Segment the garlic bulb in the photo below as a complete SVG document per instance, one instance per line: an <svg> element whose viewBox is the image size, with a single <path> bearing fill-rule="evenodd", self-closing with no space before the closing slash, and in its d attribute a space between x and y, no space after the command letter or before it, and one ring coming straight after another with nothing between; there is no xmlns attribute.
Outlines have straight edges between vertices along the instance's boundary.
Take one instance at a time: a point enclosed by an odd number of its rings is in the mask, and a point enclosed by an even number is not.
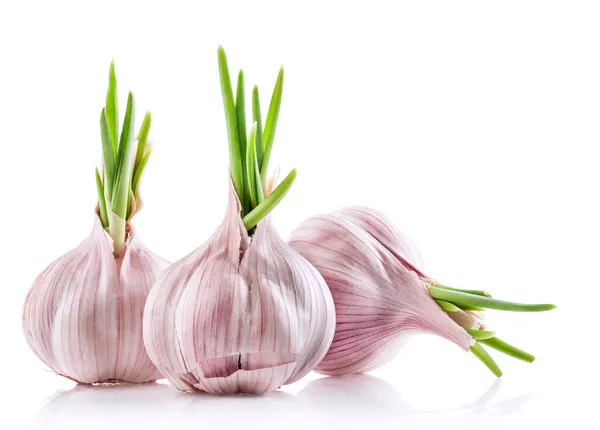
<svg viewBox="0 0 600 430"><path fill-rule="evenodd" d="M209 240L202 246L166 270L148 296L144 316L144 338L149 357L175 387L183 391L204 391L216 394L246 393L262 394L299 379L315 367L326 353L333 337L335 322L333 301L324 281L315 268L283 242L268 219L261 222L250 238L240 217L241 204L232 188L225 219Z"/></svg>
<svg viewBox="0 0 600 430"><path fill-rule="evenodd" d="M27 295L23 315L23 326L29 345L41 360L57 373L81 383L94 383L111 381L144 382L157 379L161 376L145 353L142 331L142 314L146 298L159 273L168 263L147 250L134 234L130 219L143 207L139 192L140 181L151 152L147 139L151 123L151 113L146 113L137 138L134 139L135 112L133 94L129 93L122 129L119 135L115 66L111 63L106 103L100 114L100 126L103 155L102 173L96 169L96 185L98 196L94 228L90 236L77 247L54 262L39 275Z"/></svg>
<svg viewBox="0 0 600 430"><path fill-rule="evenodd" d="M252 127L246 140L244 76L240 69L234 100L225 51L219 46L218 62L230 153L230 186L228 207L224 221L204 245L166 270L149 295L144 314L144 340L150 358L175 387L183 391L202 391L218 394L248 393L260 394L275 390L283 384L298 380L315 367L325 354L332 340L335 327L335 317L332 297L323 279L316 269L281 240L267 216L285 196L295 180L296 171L292 170L280 184L274 187L274 179L267 180L267 173L281 101L283 84L283 67L279 71L263 130L258 88L254 86L252 96Z"/></svg>
<svg viewBox="0 0 600 430"><path fill-rule="evenodd" d="M331 215L315 216L304 222L291 234L289 245L312 263L323 276L333 295L337 318L336 334L330 351L315 370L330 375L366 372L381 366L391 359L402 344L401 336L414 332L425 332L439 335L455 343L465 350L469 349L473 343L471 337L445 314L430 296L425 285L414 271L408 270L394 252L403 254L410 249L401 242L397 243L397 249L387 248L386 235L382 242L348 218L341 211Z"/></svg>
<svg viewBox="0 0 600 430"><path fill-rule="evenodd" d="M166 262L148 251L132 232L122 257L114 259L112 240L104 230L97 216L92 233L79 246L62 256L45 269L36 279L27 296L23 316L23 327L29 346L43 362L57 373L81 383L91 383L120 381L133 382L146 382L162 377L145 353L142 334L142 314L147 295L159 272L166 266Z"/></svg>
<svg viewBox="0 0 600 430"><path fill-rule="evenodd" d="M323 276L332 293L337 315L336 333L331 348L315 370L330 375L366 372L385 364L394 357L403 342L403 335L420 332L438 335L454 343L466 351L471 350L498 377L502 372L483 348L483 344L525 361L532 362L534 357L498 339L484 325L482 311L486 308L517 311L542 311L552 309L554 305L525 305L492 299L487 292L449 288L437 283L423 273L421 256L414 244L395 227L383 214L368 208L353 207L342 209L331 214L315 216L302 223L291 235L289 245L312 263Z"/></svg>

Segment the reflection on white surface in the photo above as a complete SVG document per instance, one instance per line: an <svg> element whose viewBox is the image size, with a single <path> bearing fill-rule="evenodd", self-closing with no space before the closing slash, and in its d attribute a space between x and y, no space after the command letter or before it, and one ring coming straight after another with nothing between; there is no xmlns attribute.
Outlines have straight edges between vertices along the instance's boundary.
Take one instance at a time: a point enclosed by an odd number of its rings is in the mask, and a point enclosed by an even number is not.
<svg viewBox="0 0 600 430"><path fill-rule="evenodd" d="M378 428L410 423L411 428L425 428L443 421L445 428L459 428L467 418L471 424L477 417L513 413L526 401L528 396L522 396L495 403L493 399L500 389L501 383L498 379L476 401L454 409L424 412L413 409L388 382L370 375L351 375L337 378L321 378L311 382L295 395L280 391L261 397L236 396L232 397L217 397L208 395L180 393L165 384L156 383L136 385L77 386L70 390L57 392L38 413L33 424L33 429L89 429L106 428L110 429L161 428L174 424L210 429L265 428L342 428L347 429L362 428L366 425L378 425Z"/></svg>

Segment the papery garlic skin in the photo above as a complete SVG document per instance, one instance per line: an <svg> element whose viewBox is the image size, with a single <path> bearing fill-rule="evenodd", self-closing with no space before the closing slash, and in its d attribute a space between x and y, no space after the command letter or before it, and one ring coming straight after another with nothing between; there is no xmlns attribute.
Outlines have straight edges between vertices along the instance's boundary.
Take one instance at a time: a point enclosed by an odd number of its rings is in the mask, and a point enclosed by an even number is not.
<svg viewBox="0 0 600 430"><path fill-rule="evenodd" d="M474 341L465 330L449 318L430 295L426 287L430 280L422 273L422 262L420 254L411 241L404 236L381 213L365 208L352 207L342 209L331 214L314 216L303 222L291 235L288 244L314 265L324 278L331 291L335 304L337 321L335 337L327 354L315 370L326 375L337 375L366 372L381 366L393 358L402 344L404 335L412 333L430 333L446 338L468 352Z"/></svg>
<svg viewBox="0 0 600 430"><path fill-rule="evenodd" d="M380 212L366 207L355 206L353 207L347 207L334 212L333 215L337 215L346 219L357 225L370 235L400 261L405 267L414 271L421 277L425 277L424 270L423 258L420 251L412 240L398 229L390 219Z"/></svg>
<svg viewBox="0 0 600 430"><path fill-rule="evenodd" d="M122 256L116 260L113 255L112 238L104 231L97 216L92 233L77 247L56 260L40 274L29 291L25 303L22 322L28 344L40 359L56 373L81 383L126 382L138 383L151 381L161 378L161 374L152 363L145 351L142 332L142 315L147 295L161 270L167 266L167 262L146 249L130 230L130 239Z"/></svg>
<svg viewBox="0 0 600 430"><path fill-rule="evenodd" d="M250 239L240 218L240 204L234 190L230 188L228 209L224 221L204 245L166 270L149 295L144 314L144 338L150 358L176 388L183 391L203 391L215 394L262 394L275 390L283 384L298 380L315 367L324 356L332 341L335 328L335 315L332 297L323 279L316 269L294 251L280 238L268 219L261 222Z"/></svg>

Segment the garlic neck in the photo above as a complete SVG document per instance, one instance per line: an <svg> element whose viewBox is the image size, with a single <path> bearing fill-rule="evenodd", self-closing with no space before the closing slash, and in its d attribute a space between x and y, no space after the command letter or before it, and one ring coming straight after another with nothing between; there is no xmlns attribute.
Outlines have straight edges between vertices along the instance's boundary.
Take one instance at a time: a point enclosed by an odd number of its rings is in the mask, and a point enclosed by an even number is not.
<svg viewBox="0 0 600 430"><path fill-rule="evenodd" d="M109 225L107 230L113 241L113 252L115 257L120 257L124 252L127 239L127 230L126 221L113 212L111 210L108 215L109 219Z"/></svg>

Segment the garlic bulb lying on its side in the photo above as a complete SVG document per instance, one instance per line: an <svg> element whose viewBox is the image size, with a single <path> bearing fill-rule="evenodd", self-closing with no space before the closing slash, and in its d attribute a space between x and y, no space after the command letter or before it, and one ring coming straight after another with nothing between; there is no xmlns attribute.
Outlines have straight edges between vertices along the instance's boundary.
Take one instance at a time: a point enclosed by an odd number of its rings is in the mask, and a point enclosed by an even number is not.
<svg viewBox="0 0 600 430"><path fill-rule="evenodd" d="M330 350L315 370L330 375L367 372L389 362L403 342L403 335L420 332L438 335L454 343L464 350L471 350L498 377L502 372L482 346L482 344L528 362L533 361L533 356L498 339L493 332L485 329L482 312L485 308L516 311L542 311L552 309L554 305L525 305L492 299L487 292L455 289L438 284L423 273L421 255L412 242L398 231L394 225L382 214L369 208L352 207L339 210L331 214L315 216L303 222L290 236L289 244L317 268L324 278L332 293L337 315L336 333Z"/></svg>
<svg viewBox="0 0 600 430"><path fill-rule="evenodd" d="M26 298L22 323L28 343L40 359L58 374L82 383L117 382L148 382L162 377L145 352L142 330L142 313L148 293L161 270L167 266L167 262L148 251L134 234L131 219L142 207L139 191L140 180L151 151L147 139L151 123L150 112L145 115L136 143L134 139L134 99L130 92L122 130L119 139L115 66L111 64L106 104L100 115L100 123L104 160L102 174L96 169L96 185L98 193L98 203L93 231L79 246L56 260L37 277Z"/></svg>
<svg viewBox="0 0 600 430"><path fill-rule="evenodd" d="M166 270L149 295L144 314L144 337L149 357L175 387L183 391L204 391L216 394L230 394L237 393L262 394L299 379L315 367L327 351L333 337L335 318L333 302L325 282L315 268L283 242L268 219L261 222L250 238L240 217L241 204L231 188L226 216L221 225L204 245Z"/></svg>
<svg viewBox="0 0 600 430"><path fill-rule="evenodd" d="M142 315L147 296L158 275L167 263L147 250L137 238L131 238L122 257L114 258L112 240L97 219L91 235L76 248L59 258L40 274L27 295L23 317L23 326L29 346L43 362L57 373L81 383L113 382L117 381L144 382L156 380L162 377L145 353L142 332Z"/></svg>

